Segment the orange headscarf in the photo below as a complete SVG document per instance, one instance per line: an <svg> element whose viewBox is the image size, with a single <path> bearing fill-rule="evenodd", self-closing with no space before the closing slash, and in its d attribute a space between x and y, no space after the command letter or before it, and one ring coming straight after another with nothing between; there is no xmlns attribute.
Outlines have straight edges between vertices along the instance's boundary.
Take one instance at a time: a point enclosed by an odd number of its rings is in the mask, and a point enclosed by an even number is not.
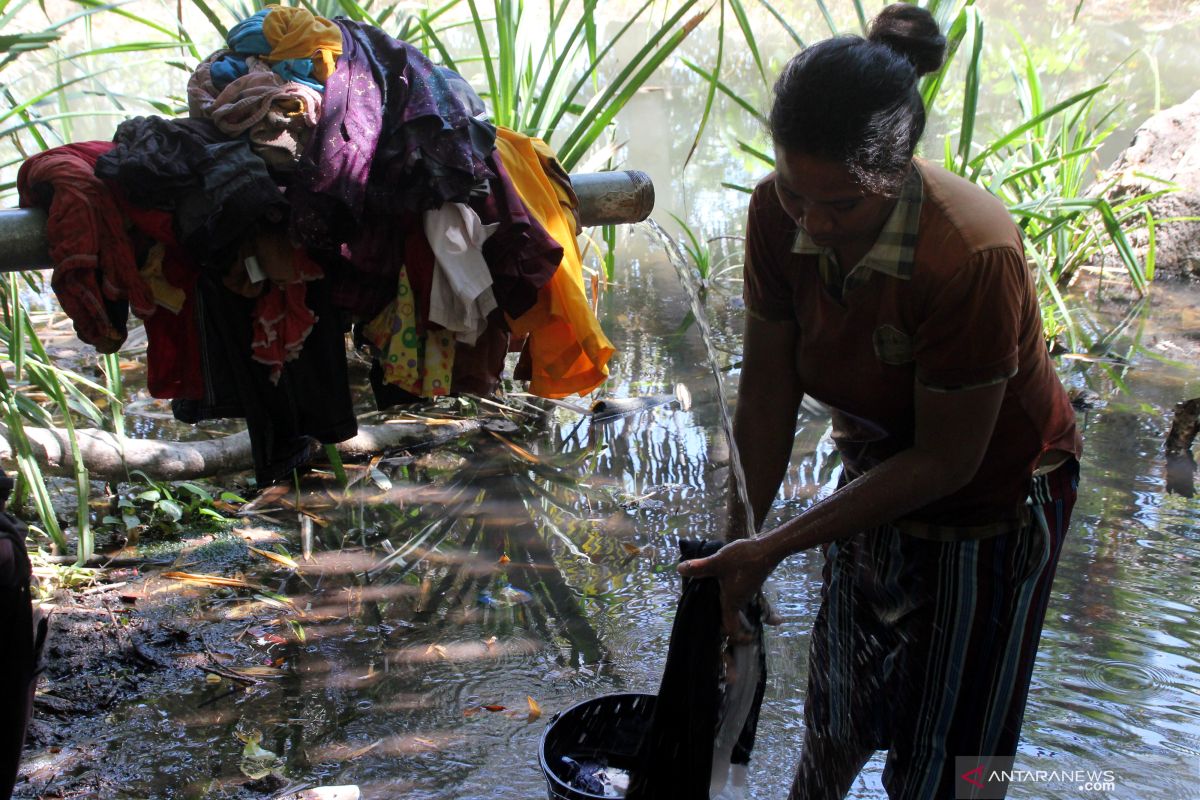
<svg viewBox="0 0 1200 800"><path fill-rule="evenodd" d="M305 8L271 5L263 23L263 34L273 50L267 57L272 61L302 58L311 58L313 62L313 76L323 84L335 70L336 58L343 50L341 30L335 23L328 19L316 16Z"/></svg>

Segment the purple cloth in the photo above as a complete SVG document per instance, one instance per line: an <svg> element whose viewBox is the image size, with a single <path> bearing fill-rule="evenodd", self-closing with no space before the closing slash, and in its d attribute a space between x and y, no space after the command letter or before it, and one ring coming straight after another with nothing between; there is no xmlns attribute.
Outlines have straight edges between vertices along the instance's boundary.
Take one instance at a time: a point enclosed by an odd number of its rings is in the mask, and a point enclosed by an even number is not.
<svg viewBox="0 0 1200 800"><path fill-rule="evenodd" d="M471 199L470 205L484 224L499 223L498 227L484 243L482 250L493 279L493 291L499 307L512 318L519 317L536 304L538 292L552 277L563 257L563 248L528 211L497 154L493 153L488 160L495 176L489 183L489 194Z"/></svg>
<svg viewBox="0 0 1200 800"><path fill-rule="evenodd" d="M436 66L418 49L372 26L358 22L350 32L364 49L371 51L383 76L385 116L384 132L379 141L369 188L369 205L382 212L423 211L440 207L445 202L467 202L472 195L487 192L486 182L494 175L486 160L494 149L495 127L474 115L481 104L464 80L451 80L449 72Z"/></svg>
<svg viewBox="0 0 1200 800"><path fill-rule="evenodd" d="M360 218L373 158L384 125L383 84L374 59L353 34L355 24L342 17L333 20L343 31L343 50L333 74L326 80L322 114L299 165L288 195L293 210L291 231L301 242L322 250L336 252Z"/></svg>
<svg viewBox="0 0 1200 800"><path fill-rule="evenodd" d="M374 27L339 17L334 21L343 32L343 50L336 69L326 82L321 120L301 161L289 195L293 208L293 233L308 245L335 253L359 227L390 223L399 212L434 209L446 202L467 202L471 196L484 193L493 174L486 161L494 146L495 128L473 115L478 99L465 96L465 82L451 80L415 48Z"/></svg>

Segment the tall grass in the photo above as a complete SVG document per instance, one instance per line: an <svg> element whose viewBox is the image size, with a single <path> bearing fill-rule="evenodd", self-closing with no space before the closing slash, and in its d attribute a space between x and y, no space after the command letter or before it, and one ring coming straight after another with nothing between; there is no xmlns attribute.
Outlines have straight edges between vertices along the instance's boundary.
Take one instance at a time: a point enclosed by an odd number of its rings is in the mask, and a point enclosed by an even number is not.
<svg viewBox="0 0 1200 800"><path fill-rule="evenodd" d="M1171 189L1167 187L1111 203L1105 198L1116 179L1101 180L1095 153L1115 129L1116 106L1109 98L1106 82L1057 101L1049 98L1034 57L1022 41L1020 58L1010 58L1007 65L1016 89L1018 119L1009 129L993 132L985 139L980 126L981 91L985 78L985 17L973 0L923 0L917 4L930 11L947 37L946 59L940 70L923 78L919 89L931 117L953 108L957 118L942 121L950 133L942 143L944 166L991 191L1005 203L1023 234L1027 252L1036 273L1047 335L1068 337L1074 349L1079 345L1081 332L1064 301L1061 290L1083 266L1114 253L1137 293L1144 293L1153 275L1153 235L1155 222L1148 203ZM709 85L708 97L702 121L717 96L723 97L765 129L765 114L748 99L722 80L719 60L711 68L684 60L685 65ZM773 157L760 142L734 139L738 154L760 164L764 172L774 167ZM1130 244L1131 233L1148 228L1151 246L1145 260L1139 258ZM779 11L764 0L761 4L799 47L805 43ZM842 33L824 2L814 0L830 33ZM740 30L757 65L760 49L752 31L746 26ZM853 1L858 33L865 31L866 10L860 0ZM726 183L727 187L748 193L749 187ZM961 84L947 79L961 73Z"/></svg>

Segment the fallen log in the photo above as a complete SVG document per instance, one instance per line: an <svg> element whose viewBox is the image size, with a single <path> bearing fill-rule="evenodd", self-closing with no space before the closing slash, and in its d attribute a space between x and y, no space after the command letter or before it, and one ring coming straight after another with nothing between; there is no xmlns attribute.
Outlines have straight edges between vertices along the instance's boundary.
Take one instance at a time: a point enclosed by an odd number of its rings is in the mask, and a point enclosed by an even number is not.
<svg viewBox="0 0 1200 800"><path fill-rule="evenodd" d="M184 442L128 438L97 429L77 429L75 433L82 459L92 478L106 480L125 480L129 471L140 470L155 480L187 480L249 469L253 466L249 435L243 432L205 441ZM398 447L434 446L479 429L484 423L478 420L438 420L433 425L417 420L400 420L384 424L360 426L356 436L335 446L344 457L367 456ZM71 474L74 464L66 430L61 428L41 428L28 426L23 429L39 465L50 474ZM0 424L0 459L11 460L13 456L8 427Z"/></svg>

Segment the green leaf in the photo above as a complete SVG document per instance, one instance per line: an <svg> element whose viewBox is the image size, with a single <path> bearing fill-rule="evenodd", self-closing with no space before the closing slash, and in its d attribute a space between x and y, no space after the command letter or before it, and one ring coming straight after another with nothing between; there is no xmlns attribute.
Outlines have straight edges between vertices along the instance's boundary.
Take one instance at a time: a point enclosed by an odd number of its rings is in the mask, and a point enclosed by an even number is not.
<svg viewBox="0 0 1200 800"><path fill-rule="evenodd" d="M163 499L156 503L156 508L162 512L173 522L178 522L184 517L184 509L180 504L171 499Z"/></svg>
<svg viewBox="0 0 1200 800"><path fill-rule="evenodd" d="M768 11L791 38L797 47L802 50L807 47L804 41L797 33L778 10L767 0L759 0L760 4L768 10Z"/></svg>
<svg viewBox="0 0 1200 800"><path fill-rule="evenodd" d="M176 484L177 487L185 490L204 501L210 503L213 499L212 494L202 487L192 482L184 481Z"/></svg>

